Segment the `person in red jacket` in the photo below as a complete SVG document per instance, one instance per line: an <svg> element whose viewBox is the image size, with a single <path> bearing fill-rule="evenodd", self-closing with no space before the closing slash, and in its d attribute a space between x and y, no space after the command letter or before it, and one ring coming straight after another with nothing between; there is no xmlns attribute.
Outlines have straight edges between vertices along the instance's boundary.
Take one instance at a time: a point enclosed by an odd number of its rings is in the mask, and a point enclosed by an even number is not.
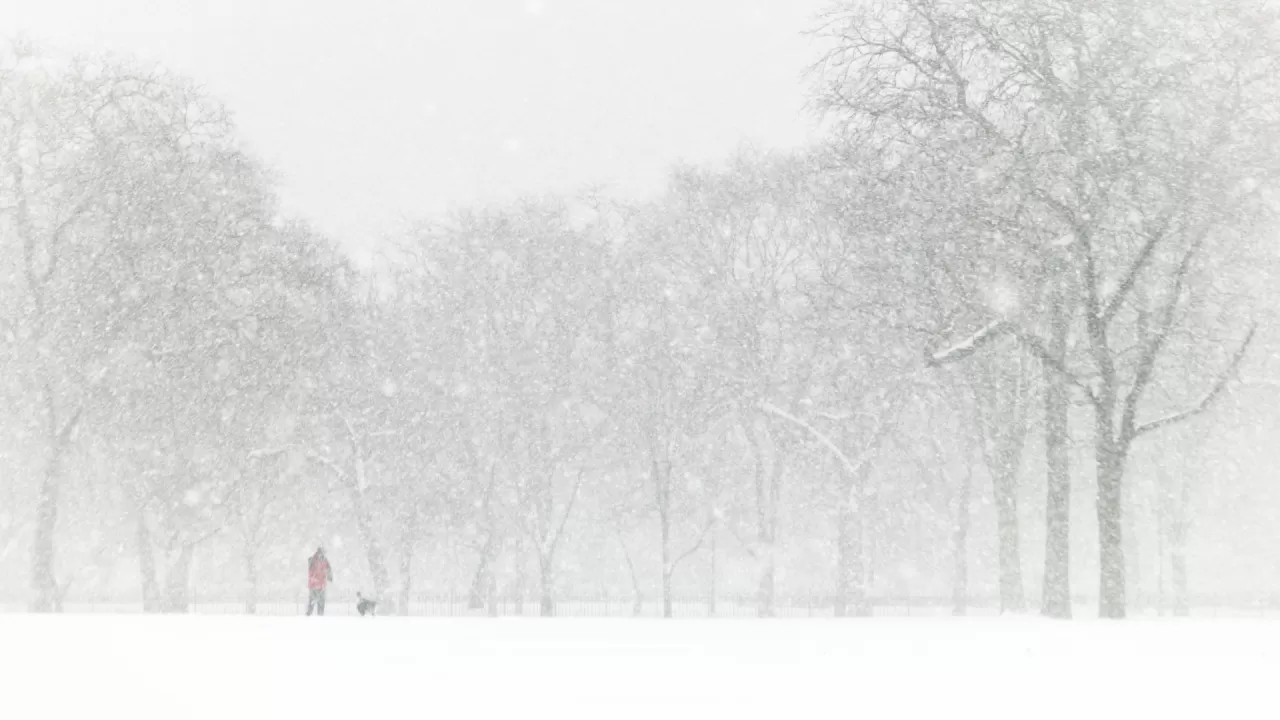
<svg viewBox="0 0 1280 720"><path fill-rule="evenodd" d="M324 553L323 548L317 548L316 553L308 560L308 605L306 614L310 616L314 609L318 616L323 616L325 607L325 594L327 583L333 581L332 569Z"/></svg>

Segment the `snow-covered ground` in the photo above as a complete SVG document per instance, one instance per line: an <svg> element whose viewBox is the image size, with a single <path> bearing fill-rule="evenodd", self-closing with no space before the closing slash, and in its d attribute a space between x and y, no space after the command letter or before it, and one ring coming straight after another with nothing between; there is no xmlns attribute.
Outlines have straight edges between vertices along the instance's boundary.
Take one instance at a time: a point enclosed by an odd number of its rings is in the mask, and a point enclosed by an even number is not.
<svg viewBox="0 0 1280 720"><path fill-rule="evenodd" d="M15 718L243 719L514 718L700 718L984 718L1260 718L1276 716L1275 682L1280 675L1280 621L1216 620L1053 623L1036 619L888 619L832 621L553 619L446 619L92 615L40 616L0 614L0 716Z"/></svg>

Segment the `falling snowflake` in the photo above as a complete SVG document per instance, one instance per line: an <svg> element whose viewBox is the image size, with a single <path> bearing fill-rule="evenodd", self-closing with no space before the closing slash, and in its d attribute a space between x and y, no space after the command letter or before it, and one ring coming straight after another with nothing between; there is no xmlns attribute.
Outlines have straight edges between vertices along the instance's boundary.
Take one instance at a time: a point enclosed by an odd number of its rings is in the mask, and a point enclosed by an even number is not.
<svg viewBox="0 0 1280 720"><path fill-rule="evenodd" d="M1017 289L1005 278L998 278L984 290L985 302L991 310L1004 317L1008 317L1016 313L1020 306L1020 302Z"/></svg>

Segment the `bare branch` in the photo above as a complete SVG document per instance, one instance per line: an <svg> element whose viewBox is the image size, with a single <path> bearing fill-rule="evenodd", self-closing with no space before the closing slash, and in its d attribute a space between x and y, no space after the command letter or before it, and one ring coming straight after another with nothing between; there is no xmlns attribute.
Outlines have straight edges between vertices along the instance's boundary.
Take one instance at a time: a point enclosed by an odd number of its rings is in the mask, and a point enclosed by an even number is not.
<svg viewBox="0 0 1280 720"><path fill-rule="evenodd" d="M60 443L65 443L69 441L71 435L74 431L80 420L83 414L84 407L82 404L57 432L57 438Z"/></svg>
<svg viewBox="0 0 1280 720"><path fill-rule="evenodd" d="M585 466L580 469L564 513L552 539L549 547L544 554L548 561L554 557L556 550L561 539L568 520L571 515L582 484L585 468Z"/></svg>
<svg viewBox="0 0 1280 720"><path fill-rule="evenodd" d="M833 452L851 476L856 475L869 460L880 439L886 431L887 425L882 419L876 428L872 438L855 461L850 459L831 439L808 423L767 402L762 402L760 406L764 411L781 417L807 430L822 444Z"/></svg>
<svg viewBox="0 0 1280 720"><path fill-rule="evenodd" d="M347 473L338 463L327 457L314 452L306 452L307 459L311 460L325 467L335 474L336 476L345 481L349 479Z"/></svg>
<svg viewBox="0 0 1280 720"><path fill-rule="evenodd" d="M1040 361L1063 377L1071 384L1083 392L1089 401L1096 404L1098 400L1093 388L1088 385L1068 369L1061 358L1056 357L1048 348L1041 339L1033 334L1014 328L1014 336L1037 357Z"/></svg>
<svg viewBox="0 0 1280 720"><path fill-rule="evenodd" d="M1165 234L1163 230L1150 234L1140 251L1119 285L1110 297L1103 302L1102 314L1100 319L1104 326L1109 324L1121 307L1126 298L1136 285L1136 280L1153 255L1155 249Z"/></svg>
<svg viewBox="0 0 1280 720"><path fill-rule="evenodd" d="M759 559L759 555L752 543L743 539L741 535L731 523L726 523L725 527L744 552L753 560Z"/></svg>
<svg viewBox="0 0 1280 720"><path fill-rule="evenodd" d="M706 538L710 531L716 524L714 518L703 527L703 528L696 542L686 551L671 561L669 567L664 569L664 573L669 577L680 563L700 550Z"/></svg>
<svg viewBox="0 0 1280 720"><path fill-rule="evenodd" d="M1134 425L1139 401L1153 378L1157 360L1171 332L1177 307L1191 262L1199 246L1198 241L1186 252L1175 273L1174 280L1162 309L1162 313L1157 327L1150 337L1144 337L1145 343L1138 361L1132 387L1125 398L1120 428L1122 438L1131 439L1134 435ZM1139 319L1139 327L1145 336L1148 325L1147 314L1141 311Z"/></svg>
<svg viewBox="0 0 1280 720"><path fill-rule="evenodd" d="M1255 336L1257 325L1252 323L1245 337L1227 367L1217 380L1209 392L1197 403L1193 407L1148 423L1138 425L1133 432L1133 439L1163 427L1180 422L1207 411L1226 388L1230 381L1236 374Z"/></svg>
<svg viewBox="0 0 1280 720"><path fill-rule="evenodd" d="M277 456L289 452L293 450L298 449L298 445L285 445L285 446L266 448L261 448L250 451L246 456L246 459L251 460L260 459Z"/></svg>
<svg viewBox="0 0 1280 720"><path fill-rule="evenodd" d="M1069 382L1084 393L1091 402L1097 402L1093 389L1067 368L1062 359L1055 356L1047 347L1044 341L1032 333L1022 329L1012 322L1001 320L992 322L965 340L950 348L926 355L926 363L931 367L938 367L944 364L961 360L974 354L979 348L1003 335L1010 335L1016 338L1018 342L1028 349L1043 363L1060 374Z"/></svg>
<svg viewBox="0 0 1280 720"><path fill-rule="evenodd" d="M975 353L980 347L1006 333L1014 331L1010 322L998 320L990 323L964 340L948 348L938 351L926 352L926 364L931 367L935 367L965 359Z"/></svg>

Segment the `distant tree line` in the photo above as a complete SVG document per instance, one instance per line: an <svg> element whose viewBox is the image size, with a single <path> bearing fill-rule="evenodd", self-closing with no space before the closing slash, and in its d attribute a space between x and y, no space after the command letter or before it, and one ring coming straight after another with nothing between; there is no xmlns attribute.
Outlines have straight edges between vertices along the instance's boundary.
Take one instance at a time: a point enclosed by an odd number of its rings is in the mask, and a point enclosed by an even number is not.
<svg viewBox="0 0 1280 720"><path fill-rule="evenodd" d="M1249 428L1276 427L1275 393L1241 378L1274 378L1277 187L1280 176L1280 23L1262 0L1147 0L1116 5L1008 0L842 0L821 21L811 88L831 132L819 146L789 153L745 150L716 166L675 168L661 197L637 203L591 194L538 198L427 219L386 242L371 265L359 266L307 223L281 216L271 173L244 150L227 110L187 80L114 57L59 57L12 45L0 54L0 462L0 586L38 611L57 611L69 594L131 585L148 611L185 611L193 583L235 589L252 613L259 598L300 584L304 558L320 543L330 547L340 582L358 583L393 609L422 589L465 591L477 607L509 593L535 595L549 615L558 595L597 590L661 598L668 616L675 595L753 592L763 617L789 588L828 595L838 616L868 614L872 592L952 592L958 612L979 584L997 588L1003 610L1071 616L1072 580L1089 573L1104 617L1122 617L1139 584L1158 583L1185 612L1194 499L1208 471L1207 441L1258 443ZM1212 475L1232 480L1255 470L1214 465Z"/></svg>

